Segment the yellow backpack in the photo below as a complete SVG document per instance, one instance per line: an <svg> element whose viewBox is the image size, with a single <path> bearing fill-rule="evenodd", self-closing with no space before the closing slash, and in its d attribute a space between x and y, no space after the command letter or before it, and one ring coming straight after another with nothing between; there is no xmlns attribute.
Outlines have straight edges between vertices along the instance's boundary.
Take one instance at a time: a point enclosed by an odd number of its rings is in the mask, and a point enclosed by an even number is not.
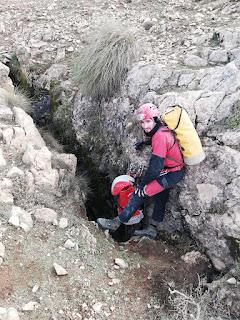
<svg viewBox="0 0 240 320"><path fill-rule="evenodd" d="M179 106L173 106L168 108L161 116L162 121L164 122L171 131L175 132L176 138L180 145L184 159L184 162L188 165L194 165L198 164L204 160L206 156L205 155L200 139L196 130L187 112L183 107Z"/></svg>

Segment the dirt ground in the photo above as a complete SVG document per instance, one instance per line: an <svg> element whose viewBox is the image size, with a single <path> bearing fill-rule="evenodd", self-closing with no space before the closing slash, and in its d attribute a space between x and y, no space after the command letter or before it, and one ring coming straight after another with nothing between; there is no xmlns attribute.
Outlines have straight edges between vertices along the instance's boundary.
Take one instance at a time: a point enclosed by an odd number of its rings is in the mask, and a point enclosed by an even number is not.
<svg viewBox="0 0 240 320"><path fill-rule="evenodd" d="M110 318L119 320L128 318L131 314L131 319L158 319L162 313L162 309L166 309L168 305L168 287L172 285L181 288L197 281L197 274L207 273L208 265L204 262L191 266L186 264L180 257L183 252L160 241L156 242L144 239L139 242L131 242L125 245L116 244L111 239L107 239L102 231L96 229L95 225L79 217L70 214L68 217L70 222L68 228L64 231L55 226L36 223L33 229L27 235L22 231L16 230L3 221L1 228L6 228L4 240L6 247L6 258L0 269L0 305L6 307L15 306L20 312L20 317L27 320L34 319L104 319ZM97 239L96 250L92 253L82 240L80 232L82 224L86 224ZM68 275L59 277L54 273L53 266L54 261L68 270ZM34 311L21 313L21 308L30 301L34 301L38 304ZM118 257L128 263L127 269L115 269L114 259ZM63 243L70 238L77 246L69 250L64 248ZM94 306L97 302L101 304L101 312L94 311ZM31 292L36 284L40 288L35 292ZM118 279L115 283L111 283L113 279Z"/></svg>

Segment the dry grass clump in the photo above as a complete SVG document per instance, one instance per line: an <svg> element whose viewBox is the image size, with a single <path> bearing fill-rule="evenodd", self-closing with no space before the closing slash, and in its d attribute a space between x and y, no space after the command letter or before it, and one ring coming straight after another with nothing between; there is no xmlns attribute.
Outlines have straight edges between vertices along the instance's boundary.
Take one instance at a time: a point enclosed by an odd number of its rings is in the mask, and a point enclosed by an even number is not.
<svg viewBox="0 0 240 320"><path fill-rule="evenodd" d="M32 112L31 100L24 92L17 88L14 88L14 90L5 88L7 89L3 89L3 97L5 102L7 106L11 108L16 107L23 109L25 112L30 113Z"/></svg>
<svg viewBox="0 0 240 320"><path fill-rule="evenodd" d="M90 33L88 38L89 42L88 45L83 48L74 64L74 71L73 71L76 82L80 84L81 91L83 95L98 99L111 97L119 88L130 67L135 55L135 40L132 34L124 27L111 20L107 22L105 20L98 29L96 29Z"/></svg>
<svg viewBox="0 0 240 320"><path fill-rule="evenodd" d="M205 289L200 279L197 289L191 289L187 291L181 290L183 291L169 289L170 293L170 303L173 307L173 311L168 318L170 320L214 320L218 319L231 320L231 318L228 311L217 294L213 294L209 289Z"/></svg>
<svg viewBox="0 0 240 320"><path fill-rule="evenodd" d="M75 189L77 190L77 186L79 189L79 191L81 195L84 202L84 203L87 201L88 197L92 192L92 190L90 186L90 179L87 173L83 172L83 173L77 175L74 180Z"/></svg>

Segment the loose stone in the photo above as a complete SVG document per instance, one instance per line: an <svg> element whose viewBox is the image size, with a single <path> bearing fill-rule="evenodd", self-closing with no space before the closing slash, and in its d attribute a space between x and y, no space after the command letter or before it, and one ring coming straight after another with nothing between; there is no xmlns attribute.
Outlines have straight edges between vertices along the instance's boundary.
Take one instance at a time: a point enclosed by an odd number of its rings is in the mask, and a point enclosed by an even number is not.
<svg viewBox="0 0 240 320"><path fill-rule="evenodd" d="M60 276L67 275L68 273L63 267L56 263L54 263L53 266L57 275Z"/></svg>
<svg viewBox="0 0 240 320"><path fill-rule="evenodd" d="M64 229L68 227L68 219L66 218L61 218L59 221L59 228Z"/></svg>
<svg viewBox="0 0 240 320"><path fill-rule="evenodd" d="M64 247L67 249L72 249L75 245L76 244L69 239L65 242Z"/></svg>
<svg viewBox="0 0 240 320"><path fill-rule="evenodd" d="M22 309L24 311L33 311L38 304L38 303L34 301L30 301L30 302L24 305Z"/></svg>
<svg viewBox="0 0 240 320"><path fill-rule="evenodd" d="M122 259L119 258L115 258L114 262L116 262L114 263L120 267L120 268L124 269L128 268L128 264Z"/></svg>
<svg viewBox="0 0 240 320"><path fill-rule="evenodd" d="M1 241L0 243L0 257L3 258L4 258L5 254L5 247L3 243Z"/></svg>
<svg viewBox="0 0 240 320"><path fill-rule="evenodd" d="M233 277L228 279L225 281L229 284L233 285L237 284L237 280Z"/></svg>

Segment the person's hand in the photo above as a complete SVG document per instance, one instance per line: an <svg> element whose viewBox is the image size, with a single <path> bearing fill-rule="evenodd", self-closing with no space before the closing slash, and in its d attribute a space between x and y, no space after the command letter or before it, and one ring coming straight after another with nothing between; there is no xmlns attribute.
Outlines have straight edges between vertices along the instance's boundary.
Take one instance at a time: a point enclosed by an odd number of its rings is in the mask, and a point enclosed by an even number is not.
<svg viewBox="0 0 240 320"><path fill-rule="evenodd" d="M146 195L144 188L143 189L139 188L136 188L135 192L134 190L134 194L138 196L139 197L145 197Z"/></svg>
<svg viewBox="0 0 240 320"><path fill-rule="evenodd" d="M134 144L135 150L140 151L146 146L146 145L145 141L140 141Z"/></svg>

